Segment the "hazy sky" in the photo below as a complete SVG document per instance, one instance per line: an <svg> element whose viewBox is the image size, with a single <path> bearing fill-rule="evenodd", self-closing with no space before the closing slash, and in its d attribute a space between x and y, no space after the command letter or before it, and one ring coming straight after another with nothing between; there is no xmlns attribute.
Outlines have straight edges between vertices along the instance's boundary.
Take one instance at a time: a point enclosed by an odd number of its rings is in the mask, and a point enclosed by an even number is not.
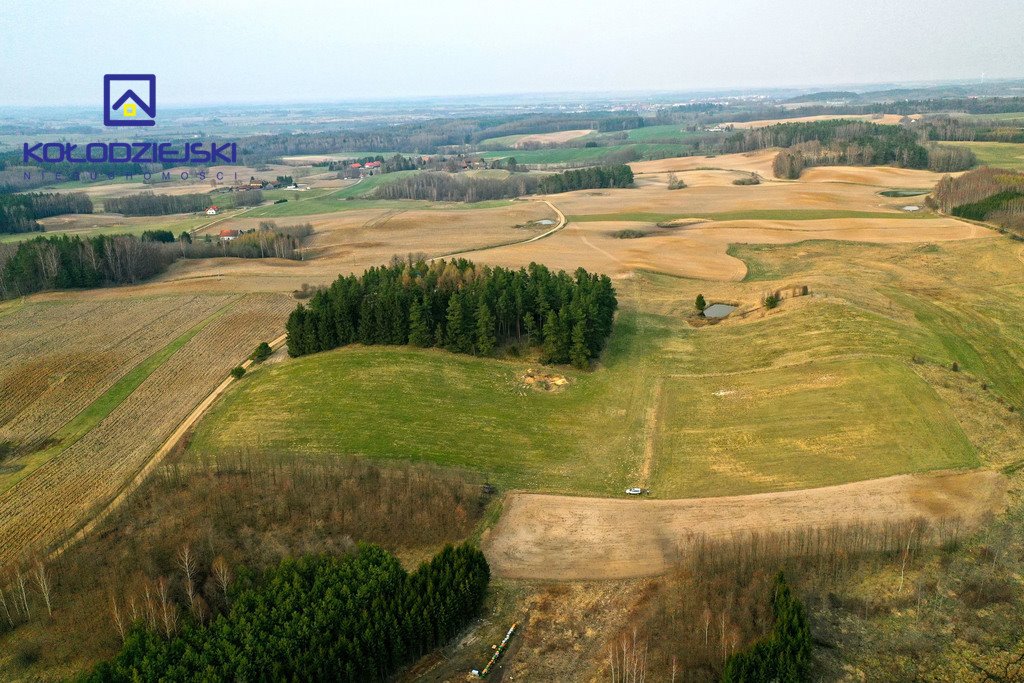
<svg viewBox="0 0 1024 683"><path fill-rule="evenodd" d="M498 1L494 0L271 0L4 0L0 16L0 105L95 104L102 96L102 75L111 72L156 73L160 104L239 102L307 102L412 96L584 91L677 90L865 83L1024 76L1024 3L1019 0L589 0Z"/></svg>

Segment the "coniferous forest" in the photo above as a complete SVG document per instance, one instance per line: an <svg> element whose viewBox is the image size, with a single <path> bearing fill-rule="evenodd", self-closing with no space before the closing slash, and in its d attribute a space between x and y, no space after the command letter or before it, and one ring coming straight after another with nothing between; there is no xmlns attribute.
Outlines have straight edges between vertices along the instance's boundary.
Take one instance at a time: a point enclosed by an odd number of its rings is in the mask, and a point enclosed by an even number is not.
<svg viewBox="0 0 1024 683"><path fill-rule="evenodd" d="M326 350L351 343L439 347L460 353L492 356L501 345L519 343L541 348L541 362L570 363L584 369L600 353L610 333L618 299L608 276L591 274L581 268L571 276L563 271L556 273L537 263L516 271L498 267L478 266L465 259L451 260L400 262L368 270L361 276L340 276L330 287L315 294L307 306L301 304L291 313L287 325L289 354L294 357Z"/></svg>
<svg viewBox="0 0 1024 683"><path fill-rule="evenodd" d="M282 680L379 681L452 638L479 614L489 583L489 568L481 550L467 544L455 547L449 546L410 575L397 559L377 546L363 545L348 557L312 556L286 560L264 576L240 576L229 590L229 609L206 624L190 622L168 638L137 624L127 636L120 653L111 661L100 664L85 680L98 682L219 680L226 681Z"/></svg>

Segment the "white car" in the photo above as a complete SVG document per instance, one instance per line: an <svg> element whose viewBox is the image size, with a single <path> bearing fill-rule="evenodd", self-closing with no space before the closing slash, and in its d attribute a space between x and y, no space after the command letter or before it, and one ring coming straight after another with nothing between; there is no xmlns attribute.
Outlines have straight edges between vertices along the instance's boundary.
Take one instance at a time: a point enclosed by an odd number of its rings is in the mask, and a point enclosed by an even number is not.
<svg viewBox="0 0 1024 683"><path fill-rule="evenodd" d="M640 495L643 493L643 489L638 487L633 487L625 490L625 493L629 495Z"/></svg>

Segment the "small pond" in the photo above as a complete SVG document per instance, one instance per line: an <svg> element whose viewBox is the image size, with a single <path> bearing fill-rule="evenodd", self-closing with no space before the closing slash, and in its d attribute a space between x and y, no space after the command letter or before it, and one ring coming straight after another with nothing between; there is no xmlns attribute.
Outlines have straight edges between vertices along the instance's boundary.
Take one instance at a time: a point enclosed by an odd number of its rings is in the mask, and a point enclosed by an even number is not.
<svg viewBox="0 0 1024 683"><path fill-rule="evenodd" d="M703 312L704 316L708 318L724 318L737 308L737 306L719 303L715 303L706 307Z"/></svg>

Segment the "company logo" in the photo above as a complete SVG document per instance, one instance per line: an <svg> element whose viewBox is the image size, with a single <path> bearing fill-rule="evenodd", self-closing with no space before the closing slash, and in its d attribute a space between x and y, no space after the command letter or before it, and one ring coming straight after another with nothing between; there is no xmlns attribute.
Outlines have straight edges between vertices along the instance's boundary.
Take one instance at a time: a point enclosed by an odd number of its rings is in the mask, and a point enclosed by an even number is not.
<svg viewBox="0 0 1024 683"><path fill-rule="evenodd" d="M105 74L104 79L104 126L155 126L156 106L156 78L154 74Z"/></svg>
<svg viewBox="0 0 1024 683"><path fill-rule="evenodd" d="M180 140L172 141L95 142L87 143L53 142L23 143L22 162L27 165L67 163L78 164L158 164L163 167L184 165L233 164L237 163L237 142L191 141ZM156 111L155 74L105 74L104 79L104 125L112 127L154 126ZM146 181L152 177L152 167L142 174ZM32 180L32 170L25 170L24 181ZM202 171L195 174L200 181L206 180L206 172ZM182 181L190 178L189 171L181 171ZM162 179L169 180L170 174L162 171ZM217 173L217 180L222 180L223 173ZM61 180L61 173L54 174Z"/></svg>

